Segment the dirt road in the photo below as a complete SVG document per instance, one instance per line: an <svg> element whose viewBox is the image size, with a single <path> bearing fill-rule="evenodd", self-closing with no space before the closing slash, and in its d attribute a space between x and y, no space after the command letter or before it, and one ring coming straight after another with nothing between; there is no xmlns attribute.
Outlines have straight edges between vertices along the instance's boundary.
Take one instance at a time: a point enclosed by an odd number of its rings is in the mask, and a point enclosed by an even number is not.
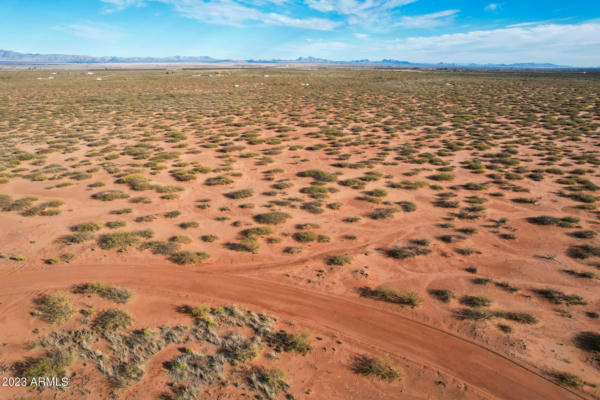
<svg viewBox="0 0 600 400"><path fill-rule="evenodd" d="M397 313L376 308L365 300L332 296L247 276L236 274L205 272L200 269L177 268L170 265L161 266L145 265L84 265L72 266L54 266L47 272L18 272L6 277L2 283L2 303L0 307L0 316L21 307L30 307L31 295L50 289L67 289L72 284L95 280L101 280L133 289L136 293L163 297L176 305L186 301L212 299L216 301L239 304L297 321L308 327L338 333L342 338L353 341L436 368L477 388L493 398L522 400L527 399L578 399L587 397L559 386L539 374L534 368L495 352L469 340L407 318ZM6 323L0 319L0 325Z"/></svg>

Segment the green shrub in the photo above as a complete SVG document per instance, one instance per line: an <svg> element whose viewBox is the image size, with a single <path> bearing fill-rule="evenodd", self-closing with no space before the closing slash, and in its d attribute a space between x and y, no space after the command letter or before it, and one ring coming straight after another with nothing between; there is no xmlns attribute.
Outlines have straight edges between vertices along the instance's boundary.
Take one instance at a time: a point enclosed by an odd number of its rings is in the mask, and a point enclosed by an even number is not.
<svg viewBox="0 0 600 400"><path fill-rule="evenodd" d="M461 303L470 307L476 307L474 308L485 307L490 307L492 302L492 300L487 297L483 296L463 296L460 301Z"/></svg>
<svg viewBox="0 0 600 400"><path fill-rule="evenodd" d="M395 213L399 210L395 207L388 207L386 208L379 208L368 214L368 217L375 220L386 219L392 218Z"/></svg>
<svg viewBox="0 0 600 400"><path fill-rule="evenodd" d="M192 242L192 240L190 237L183 235L177 235L179 236L174 236L170 238L169 239L170 242L173 242L183 244L188 244Z"/></svg>
<svg viewBox="0 0 600 400"><path fill-rule="evenodd" d="M327 265L343 266L348 264L352 262L352 258L350 255L344 254L345 255L340 255L328 257L326 261Z"/></svg>
<svg viewBox="0 0 600 400"><path fill-rule="evenodd" d="M174 211L170 211L165 213L164 216L165 218L169 218L170 219L175 218L181 215L181 212L176 210Z"/></svg>
<svg viewBox="0 0 600 400"><path fill-rule="evenodd" d="M428 186L428 183L424 181L414 181L404 180L400 182L390 182L389 185L390 188L409 190L414 190L422 188Z"/></svg>
<svg viewBox="0 0 600 400"><path fill-rule="evenodd" d="M455 175L451 173L438 173L440 174L436 174L428 176L427 178L436 181L450 181L455 179Z"/></svg>
<svg viewBox="0 0 600 400"><path fill-rule="evenodd" d="M180 251L171 255L169 258L169 260L177 264L182 265L195 264L204 261L210 257L207 253L203 252Z"/></svg>
<svg viewBox="0 0 600 400"><path fill-rule="evenodd" d="M579 387L583 385L583 380L579 377L575 375L565 372L554 371L549 374L554 378L554 380L561 385L571 387Z"/></svg>
<svg viewBox="0 0 600 400"><path fill-rule="evenodd" d="M302 231L300 232L295 232L292 236L293 239L301 243L306 243L313 242L317 240L318 236L315 232L309 231Z"/></svg>
<svg viewBox="0 0 600 400"><path fill-rule="evenodd" d="M254 216L254 220L259 223L264 224L276 225L284 222L291 217L289 214L282 212L275 211L273 212L265 213Z"/></svg>
<svg viewBox="0 0 600 400"><path fill-rule="evenodd" d="M171 255L179 250L179 244L175 242L153 241L148 241L150 242L145 242L140 245L138 249L143 250L150 249L153 255L154 254L167 255Z"/></svg>
<svg viewBox="0 0 600 400"><path fill-rule="evenodd" d="M114 210L109 213L112 214L119 215L132 213L134 211L130 208L124 208L122 209Z"/></svg>
<svg viewBox="0 0 600 400"><path fill-rule="evenodd" d="M574 341L577 347L583 350L590 352L599 353L600 351L600 334L598 333L587 331L589 332L581 332L575 336Z"/></svg>
<svg viewBox="0 0 600 400"><path fill-rule="evenodd" d="M316 199L320 199L327 198L329 195L329 191L327 187L314 185L309 187L303 188L299 191L302 193L307 194L311 197Z"/></svg>
<svg viewBox="0 0 600 400"><path fill-rule="evenodd" d="M241 233L241 235L247 238L256 238L258 237L267 236L273 233L273 229L271 227L267 226L257 226L259 227L255 227L244 230Z"/></svg>
<svg viewBox="0 0 600 400"><path fill-rule="evenodd" d="M94 222L86 222L88 223L84 223L76 225L71 227L71 230L77 232L92 232L97 231L101 229L101 227L98 223Z"/></svg>
<svg viewBox="0 0 600 400"><path fill-rule="evenodd" d="M252 189L243 189L224 194L224 197L225 196L231 199L242 199L250 197L255 193Z"/></svg>
<svg viewBox="0 0 600 400"><path fill-rule="evenodd" d="M94 239L94 235L88 232L79 232L74 234L61 236L58 240L61 243L70 245L83 243Z"/></svg>
<svg viewBox="0 0 600 400"><path fill-rule="evenodd" d="M228 243L227 246L230 249L236 251L244 251L248 252L255 253L259 250L260 244L257 239L257 236L246 237L241 239L239 243Z"/></svg>
<svg viewBox="0 0 600 400"><path fill-rule="evenodd" d="M537 319L532 315L528 313L522 312L514 312L498 311L494 311L494 316L514 321L519 323L526 324L533 324L537 323Z"/></svg>
<svg viewBox="0 0 600 400"><path fill-rule="evenodd" d="M558 218L550 216L540 216L536 217L531 217L526 219L530 223L538 225L554 225L565 228L571 228L576 226L579 222L579 218L575 217L568 217Z"/></svg>
<svg viewBox="0 0 600 400"><path fill-rule="evenodd" d="M232 179L226 176L222 175L214 177L208 178L207 178L204 183L205 185L210 186L221 185L225 185L233 183Z"/></svg>
<svg viewBox="0 0 600 400"><path fill-rule="evenodd" d="M125 199L130 197L128 194L118 190L107 190L109 191L104 191L96 193L97 194L92 195L92 198L103 201L111 201L121 199Z"/></svg>
<svg viewBox="0 0 600 400"><path fill-rule="evenodd" d="M415 307L422 303L424 301L417 292L408 292L399 294L397 290L385 285L378 285L374 290L367 287L361 288L360 291L361 296L368 297L387 302Z"/></svg>
<svg viewBox="0 0 600 400"><path fill-rule="evenodd" d="M319 182L334 182L337 180L337 176L334 174L320 170L316 169L311 169L298 173L298 176L303 177L310 177Z"/></svg>
<svg viewBox="0 0 600 400"><path fill-rule="evenodd" d="M402 211L407 212L412 212L416 211L417 207L415 203L410 201L402 201L395 203L398 204L402 210Z"/></svg>
<svg viewBox="0 0 600 400"><path fill-rule="evenodd" d="M205 242L214 242L220 238L216 235L212 235L212 234L210 235L205 235L201 236L201 240Z"/></svg>
<svg viewBox="0 0 600 400"><path fill-rule="evenodd" d="M596 277L596 276L593 272L585 271L578 271L570 269L568 270L564 270L560 271L563 272L572 276L579 278L588 279L592 279Z"/></svg>
<svg viewBox="0 0 600 400"><path fill-rule="evenodd" d="M180 227L183 229L197 228L199 227L199 223L194 221L190 222L184 222L179 224L179 228Z"/></svg>
<svg viewBox="0 0 600 400"><path fill-rule="evenodd" d="M570 257L578 259L586 259L592 257L600 257L600 247L589 245L582 245L580 246L572 246L568 249L567 253Z"/></svg>
<svg viewBox="0 0 600 400"><path fill-rule="evenodd" d="M406 247L399 246L395 246L385 252L390 257L397 259L404 259L413 258L422 255L429 255L432 251L426 247L418 246L404 246Z"/></svg>
<svg viewBox="0 0 600 400"><path fill-rule="evenodd" d="M562 291L555 289L547 288L542 289L534 289L533 292L541 296L555 304L578 305L584 305L588 303L580 296L574 294L568 295L564 294Z"/></svg>
<svg viewBox="0 0 600 400"><path fill-rule="evenodd" d="M106 250L110 249L123 248L133 245L138 244L141 240L140 235L136 232L114 232L116 233L106 234L101 236L98 242L99 247Z"/></svg>
<svg viewBox="0 0 600 400"><path fill-rule="evenodd" d="M439 300L445 303L449 303L452 298L454 298L454 294L451 290L447 289L431 289L430 291L429 289L429 294L435 297Z"/></svg>
<svg viewBox="0 0 600 400"><path fill-rule="evenodd" d="M577 238L584 239L590 239L596 237L597 233L595 231L589 230L580 230L582 231L578 231L569 233L569 235Z"/></svg>
<svg viewBox="0 0 600 400"><path fill-rule="evenodd" d="M366 185L366 182L356 178L349 178L351 179L346 179L338 181L338 185L339 184L343 186L351 187L353 189L359 190L363 189Z"/></svg>
<svg viewBox="0 0 600 400"><path fill-rule="evenodd" d="M122 177L117 180L116 183L121 184L127 184L130 189L138 191L148 190L153 188L153 185L149 182L147 177L137 174L131 174Z"/></svg>
<svg viewBox="0 0 600 400"><path fill-rule="evenodd" d="M104 298L114 302L122 304L126 303L131 296L131 292L126 289L122 288L114 287L106 283L100 282L96 282L92 283L88 283L77 286L74 290L75 293L90 294L97 294Z"/></svg>
<svg viewBox="0 0 600 400"><path fill-rule="evenodd" d="M126 221L121 220L118 220L114 221L107 221L105 224L105 226L111 229L114 229L123 227L127 225Z"/></svg>

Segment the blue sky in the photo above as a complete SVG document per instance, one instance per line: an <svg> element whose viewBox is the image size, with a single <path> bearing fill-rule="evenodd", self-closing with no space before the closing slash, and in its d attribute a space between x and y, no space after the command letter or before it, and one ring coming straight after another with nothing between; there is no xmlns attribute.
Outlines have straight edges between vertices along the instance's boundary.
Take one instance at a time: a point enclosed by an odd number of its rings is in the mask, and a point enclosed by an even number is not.
<svg viewBox="0 0 600 400"><path fill-rule="evenodd" d="M310 56L341 60L390 58L418 62L497 63L532 62L548 62L577 66L600 66L600 1L550 0L544 1L526 0L462 1L452 0L302 0L63 0L0 0L0 48L22 52L125 56L207 55L212 57L242 59L292 58Z"/></svg>

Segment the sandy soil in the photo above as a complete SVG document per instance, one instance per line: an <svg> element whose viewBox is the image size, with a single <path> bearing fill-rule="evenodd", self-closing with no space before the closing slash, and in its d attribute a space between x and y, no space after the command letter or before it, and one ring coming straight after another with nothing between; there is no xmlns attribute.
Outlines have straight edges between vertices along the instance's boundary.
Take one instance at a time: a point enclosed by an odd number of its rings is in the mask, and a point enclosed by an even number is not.
<svg viewBox="0 0 600 400"><path fill-rule="evenodd" d="M0 193L17 198L34 195L40 201L63 200L60 215L26 217L16 212L0 212L0 252L10 257L0 259L0 376L11 375L10 365L38 352L27 346L58 328L35 317L33 299L42 294L69 293L74 285L98 280L133 291L133 299L121 307L135 317L134 329L189 323L189 318L174 311L183 304L239 305L277 317L279 327L311 331L313 349L305 358L283 354L277 364L288 372L289 393L299 399L599 399L600 372L589 354L572 343L577 332L600 331L600 321L585 314L600 311L598 278L581 279L564 270L595 271L599 264L569 257L567 248L585 243L597 244L596 238L585 241L566 234L576 229L529 224L527 218L542 215L579 217L578 230L599 231L596 211L578 208L573 200L558 194L564 187L554 179L509 181L527 188L527 193L511 192L491 184L481 191L465 190L462 185L491 180L466 169L462 163L486 152L460 148L445 157L456 176L450 183L427 180L439 167L432 164L380 163L373 168L335 170L331 165L339 154L305 150L326 140L312 136L316 128L297 126L273 163L257 166L257 158L236 157L231 172L240 172L229 185L204 186L205 178L221 174L212 172L189 182L175 182L167 170L147 175L154 184L183 186L178 198L166 201L153 191L130 191L103 168L93 172L93 178L57 189L55 180L35 181L16 175L0 186ZM187 145L203 150L199 153L184 153L173 163L197 161L214 169L228 166L204 136L191 136L202 128L180 116L177 106L160 104L148 111L149 105L134 105L110 115L95 109L91 114L94 139L107 139L115 153L138 142L145 129L139 125L147 119L188 133ZM208 252L211 259L200 264L180 266L130 245L125 251L102 250L95 241L69 246L55 242L74 225L90 221L102 221L126 220L124 231L151 228L157 241L184 234L194 239L181 249ZM67 392L45 391L41 393L0 386L0 398L106 398L144 399L164 397L169 381L163 363L176 355L177 346L169 346L149 360L143 378L127 389L113 389L93 367L80 362L70 370L75 387ZM299 191L313 180L297 176L308 168L343 172L339 179L359 178L367 171L379 171L383 177L360 190L328 182L337 189L324 202L339 202L344 206L313 215L300 207L266 206L269 201L301 196L303 201L313 201ZM280 109L269 110L281 124L294 124L286 112L297 111L303 120L322 112L325 122L345 113L336 102L353 100L347 76L332 89L324 86L329 74L296 98L310 99L310 105L281 100ZM209 85L187 73L180 83L167 80L165 92L185 96L214 96L253 105L253 83L261 79L262 72L227 76ZM257 254L230 250L225 243L239 241L240 230L254 226L253 216L275 209L289 213L289 220L273 228L282 241L270 244L262 239ZM456 319L463 295L491 297L491 310L530 312L538 321L530 325L499 319L468 321ZM353 373L350 360L360 354L388 357L406 374L402 380L390 383ZM388 142L351 146L352 162L372 160L386 148L410 144L427 132L420 126L386 139L381 131L374 132ZM416 212L398 212L391 219L375 220L366 216L381 205L357 199L364 191L386 187L388 202L410 201L417 205ZM215 122L226 115L205 116L203 129L233 134L256 130L267 140L279 137L281 133L253 119L241 128L231 125L246 119L235 113L229 122ZM487 198L480 220L462 220L450 215L457 210L436 206L439 192L452 190L465 208L473 195ZM426 301L413 308L360 296L360 288L387 285L401 292L415 291ZM46 165L55 163L79 170L102 164L104 154L88 158L84 141L72 153L51 152L44 157ZM145 93L150 86L136 76L115 74L105 88L77 89L108 98L130 84L134 94ZM386 256L386 249L428 238L429 255L399 260ZM534 293L537 289L549 287L585 298L586 305L554 304ZM566 154L597 154L597 134L559 143ZM296 224L317 223L313 231L332 237L329 243L298 243L292 239ZM153 202L132 204L126 200L104 202L91 199L91 194L108 189L123 190L132 196L149 196ZM534 170L544 157L526 141L515 144L523 164ZM209 387L199 398L242 399L242 388ZM426 187L416 190L392 189L387 183L408 179L443 184L443 191ZM32 153L44 146L31 138L46 127L28 126L17 148ZM115 306L103 299L75 296L74 310L90 307L97 310ZM381 94L374 89L361 101L373 101L359 125L369 128L369 118L376 118ZM490 123L491 129L514 131L520 126L505 110ZM569 372L587 383L579 387L560 386L552 376L553 371ZM450 244L439 238L465 227L477 227L477 233ZM13 108L32 87L29 81L23 86L5 90ZM314 105L326 90L339 95L326 112ZM256 195L249 199L231 200L222 194L251 187ZM406 79L389 72L373 72L373 85L379 85L378 75L401 86ZM433 289L450 289L456 296L445 304L429 294ZM77 256L72 262L51 265L44 261L67 251ZM353 256L348 266L327 265L328 257L343 254ZM48 86L40 93L62 99L75 90L67 84L56 94ZM310 80L304 75L269 78L282 85ZM278 179L286 179L294 185L273 195L267 194ZM73 130L84 117L66 117L56 124ZM127 154L112 162L124 168L139 161ZM443 142L435 137L422 151L436 151ZM589 179L598 184L598 167L587 165ZM201 227L184 230L176 224L196 220ZM264 179L267 169L281 168L274 181ZM174 143L159 142L160 150L180 151ZM523 130L541 135L550 131L538 125ZM534 205L511 201L520 196L537 199ZM174 221L161 216L173 209L182 212ZM115 216L109 212L128 206L133 213ZM206 233L220 237L212 244L199 240ZM4 124L4 132L16 133L19 123ZM79 318L74 318L60 328L77 329ZM469 256L456 251L464 247L480 251ZM359 215L363 219L350 225L342 219ZM283 252L289 246L302 248L298 255ZM210 199L210 208L198 208L200 199ZM99 180L107 186L92 189L86 185ZM486 285L473 284L473 278L489 278ZM231 91L234 82L240 82L242 95ZM507 334L497 327L506 322L513 330ZM135 222L135 217L157 216L148 222ZM243 151L270 149L263 143ZM502 281L518 288L512 292L503 289ZM239 208L241 203L256 203L255 208ZM92 160L91 165L75 165L75 161ZM167 79L162 75L147 75L154 80ZM443 126L453 129L447 114ZM417 168L416 177L402 175ZM270 365L264 356L254 362ZM500 237L515 232L513 241ZM15 255L24 255L25 261L15 261ZM114 232L103 227L99 235ZM377 128L386 127L383 117ZM292 144L305 148L289 150ZM505 197L491 195L501 190Z"/></svg>

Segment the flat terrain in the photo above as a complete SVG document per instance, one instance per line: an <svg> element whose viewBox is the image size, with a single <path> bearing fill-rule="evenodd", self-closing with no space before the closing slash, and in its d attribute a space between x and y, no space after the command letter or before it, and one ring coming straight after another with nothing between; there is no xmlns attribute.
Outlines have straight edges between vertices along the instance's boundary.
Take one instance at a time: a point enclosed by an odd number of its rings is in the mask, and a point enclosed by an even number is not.
<svg viewBox="0 0 600 400"><path fill-rule="evenodd" d="M600 191L600 76L590 73L417 71L321 69L313 70L256 69L213 71L0 71L0 378L67 378L68 388L15 387L15 379L0 387L0 398L243 399L600 399L600 257L598 195Z"/></svg>

